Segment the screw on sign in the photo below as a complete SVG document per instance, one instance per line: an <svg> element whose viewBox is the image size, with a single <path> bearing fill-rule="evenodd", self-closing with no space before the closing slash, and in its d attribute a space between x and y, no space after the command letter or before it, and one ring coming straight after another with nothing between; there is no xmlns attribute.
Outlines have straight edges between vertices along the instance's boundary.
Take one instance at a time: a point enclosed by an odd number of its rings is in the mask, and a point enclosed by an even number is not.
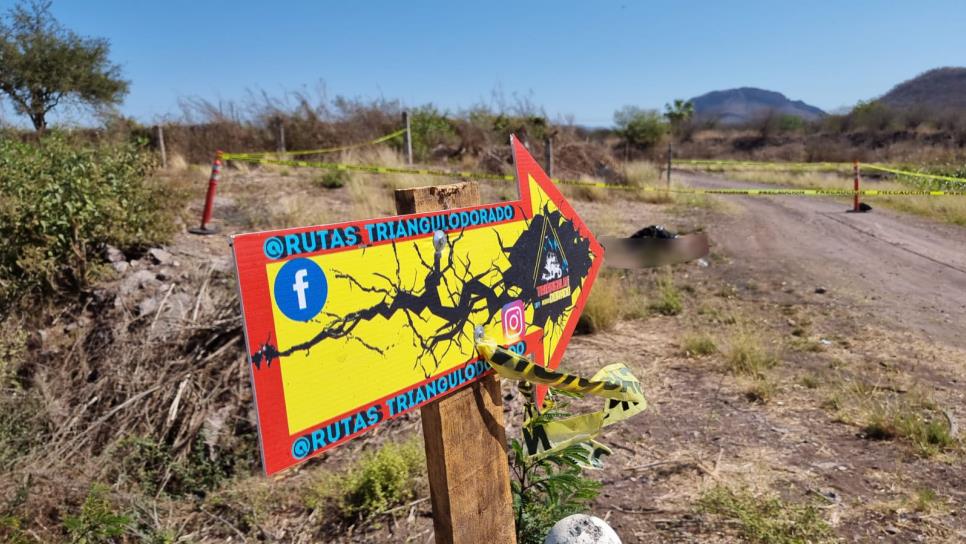
<svg viewBox="0 0 966 544"><path fill-rule="evenodd" d="M383 422L452 393L492 371L475 350L474 330L481 326L489 337L532 354L538 364L554 369L560 361L603 259L603 249L529 153L514 139L513 146L520 196L519 200L440 211L239 235L232 238L257 410L263 465L270 475L358 436Z"/></svg>

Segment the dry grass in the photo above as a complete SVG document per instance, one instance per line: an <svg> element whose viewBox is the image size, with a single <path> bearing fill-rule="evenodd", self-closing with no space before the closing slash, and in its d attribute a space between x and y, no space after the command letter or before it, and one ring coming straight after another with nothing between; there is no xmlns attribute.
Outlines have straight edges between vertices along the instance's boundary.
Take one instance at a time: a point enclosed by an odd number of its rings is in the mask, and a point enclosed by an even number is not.
<svg viewBox="0 0 966 544"><path fill-rule="evenodd" d="M744 391L745 398L750 402L760 404L768 404L779 391L776 382L763 375L757 375L745 384Z"/></svg>
<svg viewBox="0 0 966 544"><path fill-rule="evenodd" d="M961 226L966 225L966 197L954 196L864 196L861 200L874 207L878 205L899 211ZM846 190L852 190L853 184L851 176L847 176L811 171L794 171L749 169L733 168L729 166L716 170L726 173L727 177L735 180L800 188L816 188ZM862 189L905 191L918 190L908 185L892 181L871 182L867 181L862 184ZM850 202L851 197L836 197L844 203Z"/></svg>
<svg viewBox="0 0 966 544"><path fill-rule="evenodd" d="M759 335L746 329L742 329L730 336L724 353L726 362L730 371L736 374L754 377L763 377L765 371L777 365L779 361L776 355L765 347Z"/></svg>
<svg viewBox="0 0 966 544"><path fill-rule="evenodd" d="M798 504L773 496L757 496L746 490L735 490L719 484L705 492L698 501L698 510L725 520L745 541L764 544L796 544L830 542L834 541L832 528L823 518L819 509L809 504Z"/></svg>
<svg viewBox="0 0 966 544"><path fill-rule="evenodd" d="M189 164L181 154L177 153L172 153L167 155L167 170L171 172L183 172L189 168Z"/></svg>
<svg viewBox="0 0 966 544"><path fill-rule="evenodd" d="M583 175L576 182L588 185L570 184L561 184L564 194L570 199L591 202L607 202L616 197L619 197L628 191L617 186L613 188L595 187L590 184L603 183L600 179L591 176Z"/></svg>
<svg viewBox="0 0 966 544"><path fill-rule="evenodd" d="M629 319L637 319L646 316L647 303L643 293L628 278L617 273L611 273L605 272L600 275L595 282L579 320L577 330L584 333L592 333L611 330L620 320Z"/></svg>
<svg viewBox="0 0 966 544"><path fill-rule="evenodd" d="M628 184L633 189L629 192L636 198L644 202L656 204L669 204L675 202L675 195L666 191L666 183L661 176L661 170L651 162L641 161L634 161L624 164L624 174Z"/></svg>
<svg viewBox="0 0 966 544"><path fill-rule="evenodd" d="M918 453L927 457L958 447L958 441L951 433L950 425L944 412L938 405L922 392L905 390L893 386L874 384L858 379L845 379L824 403L825 407L833 411L840 421L859 427L865 437L874 440L886 440L901 439L911 444Z"/></svg>
<svg viewBox="0 0 966 544"><path fill-rule="evenodd" d="M682 351L684 355L689 357L698 356L705 356L717 353L718 348L713 338L709 335L705 333L692 333L685 336L682 342Z"/></svg>

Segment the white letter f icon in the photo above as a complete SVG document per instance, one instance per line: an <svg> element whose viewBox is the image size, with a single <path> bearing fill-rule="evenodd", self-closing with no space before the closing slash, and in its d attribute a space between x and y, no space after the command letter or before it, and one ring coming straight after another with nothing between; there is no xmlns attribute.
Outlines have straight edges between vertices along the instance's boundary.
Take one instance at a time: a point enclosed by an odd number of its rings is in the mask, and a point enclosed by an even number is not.
<svg viewBox="0 0 966 544"><path fill-rule="evenodd" d="M295 282L292 289L297 293L299 310L305 310L307 306L305 291L309 288L309 284L303 280L307 274L307 269L299 269L295 274Z"/></svg>

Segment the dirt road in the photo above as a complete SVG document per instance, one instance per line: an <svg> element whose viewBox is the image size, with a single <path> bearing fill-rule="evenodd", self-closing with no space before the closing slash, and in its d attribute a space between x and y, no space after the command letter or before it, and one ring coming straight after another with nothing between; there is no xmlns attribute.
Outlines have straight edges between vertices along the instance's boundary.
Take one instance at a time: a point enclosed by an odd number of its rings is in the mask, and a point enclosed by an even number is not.
<svg viewBox="0 0 966 544"><path fill-rule="evenodd" d="M760 278L763 272L812 281L816 287L832 288L848 296L874 320L879 318L902 329L924 333L927 339L962 347L966 345L966 244L966 229L939 223L877 207L874 199L867 200L875 210L862 214L845 213L848 203L841 199L790 196L786 197L748 197L726 196L727 202L737 210L719 224L714 239L724 253L735 259L736 268L751 271ZM718 177L681 173L677 178L689 186L711 188L757 186Z"/></svg>

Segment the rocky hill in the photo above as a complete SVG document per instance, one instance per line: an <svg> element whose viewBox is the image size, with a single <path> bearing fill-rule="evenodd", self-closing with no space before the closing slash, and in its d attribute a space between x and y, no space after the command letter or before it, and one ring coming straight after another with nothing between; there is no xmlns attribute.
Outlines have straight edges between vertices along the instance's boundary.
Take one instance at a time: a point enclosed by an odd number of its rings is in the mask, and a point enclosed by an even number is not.
<svg viewBox="0 0 966 544"><path fill-rule="evenodd" d="M897 85L878 100L890 108L900 110L904 109L923 108L935 111L966 110L966 67L944 67L930 70Z"/></svg>
<svg viewBox="0 0 966 544"><path fill-rule="evenodd" d="M736 89L713 91L691 99L694 106L695 118L701 121L713 121L722 125L740 125L756 121L772 112L784 115L792 115L807 120L816 120L826 115L823 110L800 101L792 101L781 93L750 87L743 87Z"/></svg>

